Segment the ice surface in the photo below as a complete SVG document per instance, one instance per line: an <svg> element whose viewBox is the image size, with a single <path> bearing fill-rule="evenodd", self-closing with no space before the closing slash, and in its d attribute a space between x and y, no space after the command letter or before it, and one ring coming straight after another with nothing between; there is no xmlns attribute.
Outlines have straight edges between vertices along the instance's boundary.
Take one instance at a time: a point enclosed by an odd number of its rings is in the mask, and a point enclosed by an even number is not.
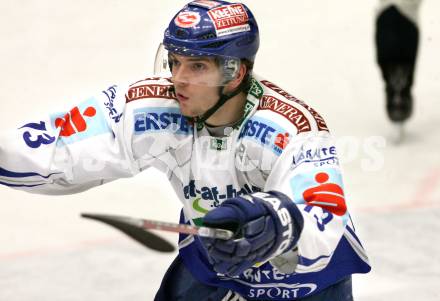
<svg viewBox="0 0 440 301"><path fill-rule="evenodd" d="M248 4L258 18L261 31L261 46L256 65L257 72L310 104L324 116L338 141L344 169L346 190L357 229L370 257L373 267L372 273L354 277L354 293L357 301L420 300L429 301L440 300L440 245L439 241L440 223L440 60L438 56L440 45L440 1L425 0L420 11L421 39L414 94L416 101L414 117L407 126L407 139L403 145L393 145L390 141L392 128L386 118L383 97L383 85L374 58L373 30L376 1L279 0L270 2L248 0ZM152 300L162 276L175 254L165 255L146 250L109 227L79 218L79 212L97 212L141 216L175 222L178 218L179 205L165 177L154 171L148 171L136 177L115 182L80 194L61 197L50 197L27 194L0 187L0 300L10 301L39 300ZM60 1L37 0L25 1L0 1L0 92L1 129L16 127L23 120L50 112L60 111L117 82L137 80L152 71L155 52L167 22L185 1L96 0ZM174 234L166 234L170 240L178 240Z"/></svg>

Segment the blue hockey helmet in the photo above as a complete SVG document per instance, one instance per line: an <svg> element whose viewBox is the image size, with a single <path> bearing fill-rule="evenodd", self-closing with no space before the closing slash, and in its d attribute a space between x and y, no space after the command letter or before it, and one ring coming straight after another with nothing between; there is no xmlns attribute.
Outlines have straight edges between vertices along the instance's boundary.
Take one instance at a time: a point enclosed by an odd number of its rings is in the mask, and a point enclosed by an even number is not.
<svg viewBox="0 0 440 301"><path fill-rule="evenodd" d="M171 21L164 34L163 45L170 52L191 56L217 56L244 59L253 63L259 46L259 33L257 23L252 13L247 6L241 3L232 3L225 1L218 1L198 0L189 3L179 11Z"/></svg>
<svg viewBox="0 0 440 301"><path fill-rule="evenodd" d="M204 122L213 114L227 101L236 95L249 89L252 68L259 45L259 33L257 23L252 13L247 6L241 3L232 3L225 1L195 0L185 5L173 18L165 31L163 41L156 54L155 67L155 74L161 76L173 71L173 62L171 54L199 57L211 57L215 58L222 72L222 80L212 80L208 77L200 76L189 79L190 83L199 85L218 86L219 90L219 99L216 104L201 116L194 119L200 122ZM223 87L236 77L243 63L246 67L246 73L240 85L231 92L225 93Z"/></svg>

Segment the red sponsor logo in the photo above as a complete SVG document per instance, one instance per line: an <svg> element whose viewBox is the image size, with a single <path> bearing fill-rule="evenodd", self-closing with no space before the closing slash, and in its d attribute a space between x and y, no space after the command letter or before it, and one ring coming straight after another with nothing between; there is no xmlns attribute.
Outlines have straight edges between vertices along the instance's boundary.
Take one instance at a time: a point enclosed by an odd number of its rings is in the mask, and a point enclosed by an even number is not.
<svg viewBox="0 0 440 301"><path fill-rule="evenodd" d="M284 150L287 145L289 141L289 133L285 132L287 133L281 134L281 133L276 136L275 141L275 145L282 150Z"/></svg>
<svg viewBox="0 0 440 301"><path fill-rule="evenodd" d="M249 30L249 26L248 24L249 18L247 12L242 4L233 4L229 5L221 6L210 10L208 13L211 19L214 23L219 36L236 32Z"/></svg>
<svg viewBox="0 0 440 301"><path fill-rule="evenodd" d="M60 136L67 137L74 135L74 134L86 131L87 127L87 123L84 117L92 117L96 115L96 109L93 107L88 107L82 114L77 106L68 113L62 118L57 118L55 121L55 128L61 128Z"/></svg>
<svg viewBox="0 0 440 301"><path fill-rule="evenodd" d="M303 197L307 204L314 206L319 206L336 215L341 216L345 214L347 210L344 194L343 188L335 183L325 183L329 180L329 176L326 172L321 172L315 175L315 181L320 185L308 189L303 193Z"/></svg>
<svg viewBox="0 0 440 301"><path fill-rule="evenodd" d="M308 120L303 113L296 108L291 105L276 98L268 95L264 95L261 100L259 106L259 110L270 110L279 114L285 117L291 121L296 127L299 133L306 132L311 130L309 121Z"/></svg>
<svg viewBox="0 0 440 301"><path fill-rule="evenodd" d="M188 28L193 27L199 24L201 18L200 17L199 13L196 12L184 11L178 14L174 21L176 25L182 28Z"/></svg>
<svg viewBox="0 0 440 301"><path fill-rule="evenodd" d="M261 81L261 83L272 90L283 96L287 99L295 102L299 104L309 111L315 120L317 124L318 129L321 131L329 131L324 119L321 117L319 113L302 101L291 95L287 92L274 84L266 80Z"/></svg>
<svg viewBox="0 0 440 301"><path fill-rule="evenodd" d="M156 98L175 99L176 97L174 90L172 89L173 85L144 85L140 86L135 86L129 89L126 95L126 103L136 100L146 98Z"/></svg>

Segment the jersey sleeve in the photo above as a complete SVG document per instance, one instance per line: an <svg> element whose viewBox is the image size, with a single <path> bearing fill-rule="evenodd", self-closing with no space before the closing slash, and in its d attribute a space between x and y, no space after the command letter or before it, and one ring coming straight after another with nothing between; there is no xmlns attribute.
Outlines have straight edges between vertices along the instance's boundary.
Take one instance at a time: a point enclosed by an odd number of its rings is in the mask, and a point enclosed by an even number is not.
<svg viewBox="0 0 440 301"><path fill-rule="evenodd" d="M285 255L286 260L295 260L295 273L302 273L320 271L328 264L345 230L346 225L349 219L344 192L341 172L335 146L328 131L312 131L295 136L289 141L284 150L274 164L266 182L265 191L273 190L282 192L291 198L299 210L303 218L303 228L297 244L294 257L291 253Z"/></svg>
<svg viewBox="0 0 440 301"><path fill-rule="evenodd" d="M34 193L53 194L66 194L80 192L90 188L118 178L129 177L148 167L151 162L146 154L142 154L143 164L134 158L133 149L135 119L133 112L133 106L127 103L126 96L129 86L111 86L82 102L68 111L50 114L44 117L26 121L13 130L5 131L0 134L0 184ZM154 143L144 136L145 143ZM158 148L160 144L156 143L154 147Z"/></svg>

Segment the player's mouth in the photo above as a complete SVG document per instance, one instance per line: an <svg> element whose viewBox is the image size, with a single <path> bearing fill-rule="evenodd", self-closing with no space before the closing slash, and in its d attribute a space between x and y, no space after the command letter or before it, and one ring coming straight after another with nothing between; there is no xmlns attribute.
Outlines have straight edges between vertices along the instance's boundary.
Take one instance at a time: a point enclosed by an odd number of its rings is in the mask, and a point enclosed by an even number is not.
<svg viewBox="0 0 440 301"><path fill-rule="evenodd" d="M176 95L177 99L179 102L180 103L186 102L189 98L190 97L187 97L184 95L180 93L177 93Z"/></svg>

